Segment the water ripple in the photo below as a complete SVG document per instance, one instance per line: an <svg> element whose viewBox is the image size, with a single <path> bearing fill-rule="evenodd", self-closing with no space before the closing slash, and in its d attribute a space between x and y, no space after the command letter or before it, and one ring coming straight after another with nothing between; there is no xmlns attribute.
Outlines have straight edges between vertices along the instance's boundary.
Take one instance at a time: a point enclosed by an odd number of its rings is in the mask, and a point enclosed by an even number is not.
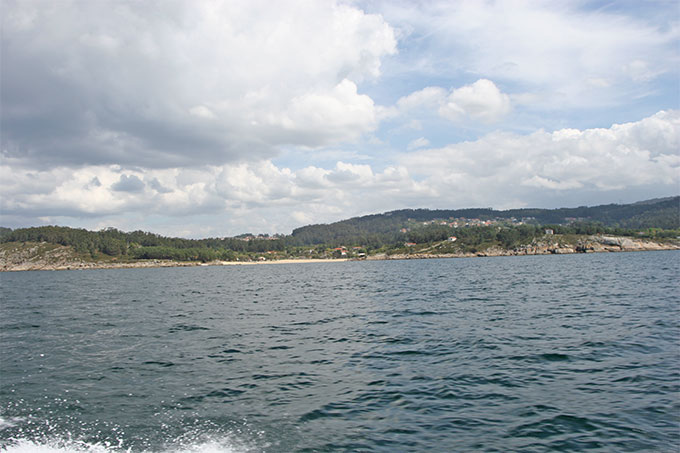
<svg viewBox="0 0 680 453"><path fill-rule="evenodd" d="M0 392L0 450L15 453L26 451L160 452L483 451L487 452L608 451L674 451L680 443L680 376L677 341L680 336L680 307L677 289L680 252L499 258L486 260L444 260L337 263L332 264L88 271L53 273L18 273L3 275L0 338L3 359Z"/></svg>

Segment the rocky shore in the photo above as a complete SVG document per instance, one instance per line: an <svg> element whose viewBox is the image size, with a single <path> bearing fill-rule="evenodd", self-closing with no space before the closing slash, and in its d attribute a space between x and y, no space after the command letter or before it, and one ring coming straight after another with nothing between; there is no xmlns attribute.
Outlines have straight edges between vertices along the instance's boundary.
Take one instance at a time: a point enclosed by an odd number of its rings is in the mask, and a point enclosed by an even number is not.
<svg viewBox="0 0 680 453"><path fill-rule="evenodd" d="M69 247L44 243L6 245L0 251L0 271L55 270L147 268L166 267L182 267L287 263L340 262L348 259L289 259L273 261L217 261L205 263L197 262L183 262L167 260L153 260L119 261L113 259L106 261L89 261L80 257ZM610 236L587 236L571 242L563 240L557 237L553 240L546 240L510 249L494 247L472 253L434 253L380 254L368 256L366 260L384 260L481 257L539 255L586 253L674 250L680 250L680 241L663 242Z"/></svg>
<svg viewBox="0 0 680 453"><path fill-rule="evenodd" d="M680 243L676 242L663 243L647 240L608 236L589 236L572 243L558 240L552 241L543 241L510 249L505 249L498 247L493 247L473 253L442 254L432 253L384 254L371 256L366 259L370 260L449 258L509 256L541 255L586 253L619 252L674 250L680 250Z"/></svg>
<svg viewBox="0 0 680 453"><path fill-rule="evenodd" d="M338 262L349 261L346 259L288 259L261 261L214 261L205 263L195 261L147 260L123 261L112 259L105 261L86 260L76 254L71 247L45 243L9 243L4 245L0 250L0 271L31 271L42 270L46 271L67 270L102 269L121 269L144 268L218 266L267 264L307 263L320 262Z"/></svg>
<svg viewBox="0 0 680 453"><path fill-rule="evenodd" d="M0 252L0 271L56 270L93 269L132 268L169 267L186 266L197 266L197 263L160 260L144 260L130 262L104 261L89 261L81 258L69 247L45 243L35 244L7 244Z"/></svg>

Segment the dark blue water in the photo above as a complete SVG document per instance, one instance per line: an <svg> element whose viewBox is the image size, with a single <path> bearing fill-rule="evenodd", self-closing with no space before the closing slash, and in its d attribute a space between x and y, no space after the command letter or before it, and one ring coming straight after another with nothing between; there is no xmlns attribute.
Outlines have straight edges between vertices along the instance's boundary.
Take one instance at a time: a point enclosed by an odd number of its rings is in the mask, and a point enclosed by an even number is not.
<svg viewBox="0 0 680 453"><path fill-rule="evenodd" d="M676 451L680 442L680 251L612 254L373 262L358 262L158 269L2 273L0 397L0 450L10 452L138 452L511 451Z"/></svg>

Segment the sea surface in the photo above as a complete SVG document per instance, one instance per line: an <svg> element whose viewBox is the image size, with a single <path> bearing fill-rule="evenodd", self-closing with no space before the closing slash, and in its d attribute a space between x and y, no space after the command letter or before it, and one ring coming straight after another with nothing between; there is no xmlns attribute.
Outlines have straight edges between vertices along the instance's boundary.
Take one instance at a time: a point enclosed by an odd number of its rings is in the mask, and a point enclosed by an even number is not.
<svg viewBox="0 0 680 453"><path fill-rule="evenodd" d="M678 451L680 435L680 251L633 253L179 268L2 273L0 325L0 451L21 452L428 452Z"/></svg>

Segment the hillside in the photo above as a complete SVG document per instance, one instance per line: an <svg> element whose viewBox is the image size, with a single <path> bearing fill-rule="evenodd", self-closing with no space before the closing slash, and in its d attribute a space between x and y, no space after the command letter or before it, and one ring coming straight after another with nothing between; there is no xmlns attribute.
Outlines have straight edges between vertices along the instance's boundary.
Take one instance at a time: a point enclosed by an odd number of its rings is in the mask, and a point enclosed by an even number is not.
<svg viewBox="0 0 680 453"><path fill-rule="evenodd" d="M245 234L229 238L188 239L166 237L142 231L124 232L111 228L95 231L56 226L46 226L16 229L0 228L0 270L55 269L102 267L128 267L176 265L180 263L237 262L276 261L286 259L381 258L456 256L483 256L610 251L677 249L680 244L680 197L623 205L608 205L555 210L533 209L498 211L489 209L437 210L401 210L349 219L326 225L311 225L296 229L291 235L257 235ZM613 248L606 244L615 240Z"/></svg>
<svg viewBox="0 0 680 453"><path fill-rule="evenodd" d="M631 229L646 229L650 228L673 229L680 229L680 196L621 205L612 204L589 207L550 209L533 209L529 208L506 210L480 209L439 210L417 209L407 209L353 218L329 224L308 225L294 230L291 235L303 244L316 244L332 242L350 242L357 237L365 237L369 241L376 236L386 240L385 235L394 236L402 229L412 227L416 222L447 221L458 219L464 221L478 220L474 224L506 223L510 224L541 225L594 224L610 228Z"/></svg>
<svg viewBox="0 0 680 453"><path fill-rule="evenodd" d="M175 261L171 260L138 260L125 257L115 257L104 254L99 254L95 257L77 252L73 247L45 242L9 242L0 244L0 271L49 270L63 270L113 268L169 267L193 265L197 263Z"/></svg>

